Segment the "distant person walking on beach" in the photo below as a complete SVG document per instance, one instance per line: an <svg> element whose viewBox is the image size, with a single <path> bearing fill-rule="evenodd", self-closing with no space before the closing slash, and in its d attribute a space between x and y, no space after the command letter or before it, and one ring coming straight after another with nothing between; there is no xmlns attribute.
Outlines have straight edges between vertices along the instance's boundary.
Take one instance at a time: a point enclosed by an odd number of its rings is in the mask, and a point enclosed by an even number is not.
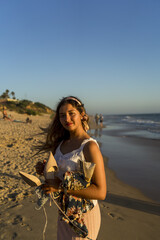
<svg viewBox="0 0 160 240"><path fill-rule="evenodd" d="M100 114L100 119L99 117L100 123L101 129L103 126L103 116L104 115Z"/></svg>
<svg viewBox="0 0 160 240"><path fill-rule="evenodd" d="M92 138L87 134L88 126L88 115L87 115L83 104L78 98L71 96L64 98L59 102L54 119L47 132L46 142L39 147L40 151L52 151L53 154L59 169L56 176L57 178L51 182L47 182L43 186L44 191L48 194L52 192L60 191L65 194L66 198L72 196L81 200L86 199L92 202L93 208L82 214L85 223L88 230L88 236L84 238L80 237L65 221L61 219L60 214L58 218L58 223L57 240L71 240L89 239L96 240L99 232L101 221L101 216L98 201L96 200L104 200L106 195L106 179L104 167L103 158L96 140ZM78 164L79 160L83 162L96 164L92 177L90 186L79 190L74 190L62 189L60 186L66 172L74 172L78 170ZM36 170L38 174L42 174L44 169L44 163L38 162L36 166Z"/></svg>
<svg viewBox="0 0 160 240"><path fill-rule="evenodd" d="M98 126L99 116L97 113L95 116L95 121L97 126Z"/></svg>

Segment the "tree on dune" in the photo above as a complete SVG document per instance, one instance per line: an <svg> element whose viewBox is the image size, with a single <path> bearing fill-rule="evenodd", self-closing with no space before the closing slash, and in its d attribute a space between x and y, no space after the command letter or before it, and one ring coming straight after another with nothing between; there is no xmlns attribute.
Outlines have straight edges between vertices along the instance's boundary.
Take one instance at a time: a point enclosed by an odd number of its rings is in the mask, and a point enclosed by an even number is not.
<svg viewBox="0 0 160 240"><path fill-rule="evenodd" d="M12 98L15 99L15 93L13 90L10 94L10 91L7 89L6 88L5 92L2 93L2 95L0 95L0 98L7 99L5 98L10 98L10 95L12 95Z"/></svg>
<svg viewBox="0 0 160 240"><path fill-rule="evenodd" d="M0 98L9 98L9 90L7 88L6 91L2 93L2 96L1 94Z"/></svg>
<svg viewBox="0 0 160 240"><path fill-rule="evenodd" d="M15 99L15 92L12 91L11 94L13 99Z"/></svg>

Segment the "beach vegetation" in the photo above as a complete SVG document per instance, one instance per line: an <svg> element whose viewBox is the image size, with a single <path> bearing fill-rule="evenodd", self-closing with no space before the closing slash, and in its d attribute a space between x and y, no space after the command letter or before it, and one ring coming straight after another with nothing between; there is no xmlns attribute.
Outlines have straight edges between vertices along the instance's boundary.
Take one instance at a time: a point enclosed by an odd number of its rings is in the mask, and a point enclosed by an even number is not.
<svg viewBox="0 0 160 240"><path fill-rule="evenodd" d="M46 108L47 107L43 104L39 102L35 102L34 105L45 110Z"/></svg>
<svg viewBox="0 0 160 240"><path fill-rule="evenodd" d="M0 95L0 99L6 99L10 98L11 95L12 97L12 99L16 99L15 94L16 93L12 91L11 93L10 90L6 89L5 92L4 92Z"/></svg>
<svg viewBox="0 0 160 240"><path fill-rule="evenodd" d="M26 112L26 114L31 115L37 115L37 112L35 110L31 109L27 109Z"/></svg>
<svg viewBox="0 0 160 240"><path fill-rule="evenodd" d="M11 94L13 99L15 99L15 92L12 91Z"/></svg>
<svg viewBox="0 0 160 240"><path fill-rule="evenodd" d="M6 91L2 93L2 94L0 97L0 109L2 110L4 106L8 109L8 110L17 112L21 114L36 115L46 114L50 114L53 115L54 111L50 108L44 104L39 102L35 102L35 103L31 101L26 99L20 100L15 99L15 92L12 91L10 94L10 92L7 88ZM12 95L12 99L9 98L9 95Z"/></svg>

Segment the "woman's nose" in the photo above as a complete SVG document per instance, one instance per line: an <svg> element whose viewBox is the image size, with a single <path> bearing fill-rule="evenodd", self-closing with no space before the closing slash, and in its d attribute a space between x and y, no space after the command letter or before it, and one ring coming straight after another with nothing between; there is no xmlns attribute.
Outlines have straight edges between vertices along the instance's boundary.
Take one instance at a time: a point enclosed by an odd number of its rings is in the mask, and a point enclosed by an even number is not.
<svg viewBox="0 0 160 240"><path fill-rule="evenodd" d="M66 114L65 119L66 122L69 122L70 121L70 117L69 114Z"/></svg>

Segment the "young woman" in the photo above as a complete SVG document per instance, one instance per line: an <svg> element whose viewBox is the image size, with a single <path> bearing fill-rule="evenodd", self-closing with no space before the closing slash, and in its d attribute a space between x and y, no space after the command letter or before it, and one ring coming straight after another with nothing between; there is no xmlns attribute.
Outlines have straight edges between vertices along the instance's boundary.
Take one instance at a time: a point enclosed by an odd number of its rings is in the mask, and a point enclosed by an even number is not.
<svg viewBox="0 0 160 240"><path fill-rule="evenodd" d="M59 103L57 107L56 114L53 121L48 130L45 144L42 146L41 150L46 151L52 151L57 162L59 170L57 177L59 177L52 182L46 183L43 187L44 191L48 194L52 192L56 192L59 188L59 184L63 178L63 174L67 171L74 171L77 167L77 163L79 159L96 164L96 166L92 178L90 186L84 189L78 190L67 190L67 194L75 196L80 198L93 200L94 205L93 209L84 214L84 220L89 232L88 237L94 240L96 239L100 228L101 218L99 206L97 200L104 200L106 196L106 179L104 167L103 158L98 146L97 142L87 134L88 126L88 121L89 119L86 113L84 106L78 98L71 96L62 99ZM72 240L85 239L77 236L66 222L58 220L58 225L57 240ZM44 167L43 163L37 162L36 169L37 173L42 174Z"/></svg>

